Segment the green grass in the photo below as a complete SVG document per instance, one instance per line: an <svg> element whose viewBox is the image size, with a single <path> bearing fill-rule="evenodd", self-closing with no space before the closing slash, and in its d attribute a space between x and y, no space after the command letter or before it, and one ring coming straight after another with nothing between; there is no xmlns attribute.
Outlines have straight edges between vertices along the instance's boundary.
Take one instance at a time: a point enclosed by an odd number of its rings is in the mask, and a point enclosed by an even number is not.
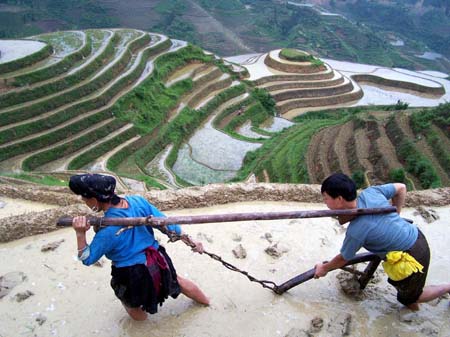
<svg viewBox="0 0 450 337"><path fill-rule="evenodd" d="M314 58L313 56L308 53L296 49L288 48L283 48L280 52L280 57L293 61L306 62L311 62Z"/></svg>
<svg viewBox="0 0 450 337"><path fill-rule="evenodd" d="M291 127L265 142L263 146L255 151L248 153L244 160L244 164L234 180L238 181L243 180L252 172L261 177L264 170L268 173L271 182L288 183L308 183L309 179L306 164L306 155L309 143L313 135L321 129L342 122L341 120L327 119L319 119L315 120L306 120L302 123Z"/></svg>
<svg viewBox="0 0 450 337"><path fill-rule="evenodd" d="M23 173L19 174L7 174L3 173L0 175L7 177L28 181L39 184L43 185L52 186L66 186L68 185L68 181L62 180L49 175L32 175Z"/></svg>

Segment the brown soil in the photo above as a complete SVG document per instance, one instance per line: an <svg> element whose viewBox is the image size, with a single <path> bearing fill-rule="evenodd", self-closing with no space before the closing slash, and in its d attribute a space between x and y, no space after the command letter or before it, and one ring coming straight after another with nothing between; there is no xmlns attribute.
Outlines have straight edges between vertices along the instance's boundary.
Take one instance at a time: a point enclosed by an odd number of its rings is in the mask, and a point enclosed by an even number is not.
<svg viewBox="0 0 450 337"><path fill-rule="evenodd" d="M334 145L333 145L338 133L339 133L340 126L333 126L320 131L323 135L322 139L319 145L318 159L322 167L322 171L320 175L320 182L326 177L332 173L331 166L329 160L329 152L333 151Z"/></svg>
<svg viewBox="0 0 450 337"><path fill-rule="evenodd" d="M245 108L241 108L231 113L221 120L221 122L217 125L218 129L224 129L228 124L230 122L236 117L243 113Z"/></svg>
<svg viewBox="0 0 450 337"><path fill-rule="evenodd" d="M355 139L356 150L356 154L358 158L360 163L363 167L366 173L370 173L373 172L373 168L371 163L369 160L370 143L368 138L367 138L365 130L361 129L357 129L359 130L356 130L354 135Z"/></svg>
<svg viewBox="0 0 450 337"><path fill-rule="evenodd" d="M309 144L308 149L306 156L307 168L308 169L309 181L312 183L318 183L319 179L318 177L322 169L320 161L316 160L316 156L318 155L319 151L319 146L321 142L322 136L322 132L317 132L319 133L314 134Z"/></svg>
<svg viewBox="0 0 450 337"><path fill-rule="evenodd" d="M352 135L348 141L347 145L348 159L349 159L348 163L349 167L352 172L357 171L362 171L364 170L362 164L361 164L357 155L357 150L356 139L353 131L352 130Z"/></svg>
<svg viewBox="0 0 450 337"><path fill-rule="evenodd" d="M368 177L372 185L373 184L379 184L383 182L388 180L387 177L388 171L385 164L383 160L383 151L377 145L377 141L380 135L379 133L378 122L371 120L366 122L366 137L368 138L370 146L369 149L369 161L371 162L373 170L371 173L367 172Z"/></svg>
<svg viewBox="0 0 450 337"><path fill-rule="evenodd" d="M397 157L396 153L395 148L387 136L386 131L383 125L379 124L378 129L380 137L377 140L377 146L383 154L383 160L387 166L389 171L393 169L401 168L402 166Z"/></svg>
<svg viewBox="0 0 450 337"><path fill-rule="evenodd" d="M348 163L347 150L347 146L353 133L353 122L351 121L342 125L336 138L334 146L334 151L336 155L339 162L339 167L343 173L349 175L351 171Z"/></svg>

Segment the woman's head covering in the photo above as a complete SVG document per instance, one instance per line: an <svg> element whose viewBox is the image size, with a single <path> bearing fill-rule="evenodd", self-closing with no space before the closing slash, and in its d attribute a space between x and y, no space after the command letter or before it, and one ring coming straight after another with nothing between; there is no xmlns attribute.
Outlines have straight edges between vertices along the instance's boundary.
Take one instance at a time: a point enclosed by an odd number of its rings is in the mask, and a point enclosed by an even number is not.
<svg viewBox="0 0 450 337"><path fill-rule="evenodd" d="M114 192L116 184L116 179L112 176L97 174L83 174L79 175L75 175L70 178L69 185L70 188L75 194L80 195L86 198L90 198L94 197L96 199L100 202L109 202L114 199L118 198Z"/></svg>

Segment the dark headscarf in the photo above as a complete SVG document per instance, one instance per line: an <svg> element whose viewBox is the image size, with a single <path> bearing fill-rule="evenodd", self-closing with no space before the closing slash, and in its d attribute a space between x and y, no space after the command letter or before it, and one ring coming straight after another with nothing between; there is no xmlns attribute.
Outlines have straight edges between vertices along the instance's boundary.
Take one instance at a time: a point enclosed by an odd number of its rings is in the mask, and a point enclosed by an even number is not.
<svg viewBox="0 0 450 337"><path fill-rule="evenodd" d="M70 188L75 194L80 195L86 198L90 198L94 197L96 199L100 202L111 202L116 205L121 199L115 194L116 179L111 176L99 174L82 174L80 175L75 175L70 178L69 185Z"/></svg>

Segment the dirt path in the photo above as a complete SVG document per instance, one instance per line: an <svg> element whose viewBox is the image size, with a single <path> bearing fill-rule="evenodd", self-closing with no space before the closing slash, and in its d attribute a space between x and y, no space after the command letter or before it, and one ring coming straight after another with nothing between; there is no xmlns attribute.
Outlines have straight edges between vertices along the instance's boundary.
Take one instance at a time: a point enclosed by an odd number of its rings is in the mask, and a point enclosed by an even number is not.
<svg viewBox="0 0 450 337"><path fill-rule="evenodd" d="M395 148L388 137L385 129L379 122L378 124L379 137L376 141L377 146L385 161L385 164L388 166L389 170L395 169L403 167L403 166L398 159Z"/></svg>
<svg viewBox="0 0 450 337"><path fill-rule="evenodd" d="M266 169L264 169L263 172L264 178L264 182L266 183L270 183L270 178L268 173Z"/></svg>
<svg viewBox="0 0 450 337"><path fill-rule="evenodd" d="M318 176L322 169L319 161L315 159L319 152L319 146L321 142L322 136L322 131L314 134L309 144L307 153L306 158L308 172L310 183L318 183L319 181Z"/></svg>
<svg viewBox="0 0 450 337"><path fill-rule="evenodd" d="M352 136L353 134L353 122L351 121L342 125L340 128L334 143L334 150L337 156L339 163L340 168L344 174L350 175L351 171L348 163L347 152L347 144Z"/></svg>
<svg viewBox="0 0 450 337"><path fill-rule="evenodd" d="M369 154L370 144L369 139L368 139L366 134L366 130L362 129L357 129L354 135L356 147L356 153L358 160L361 164L365 170L366 174L370 175L374 170L372 165L369 159Z"/></svg>
<svg viewBox="0 0 450 337"><path fill-rule="evenodd" d="M339 132L340 126L339 125L335 126L329 127L320 131L322 134L322 138L319 144L318 153L318 159L322 168L321 175L319 179L321 180L326 177L330 175L332 172L331 166L329 162L330 154L331 151L334 151L334 144L336 139Z"/></svg>

